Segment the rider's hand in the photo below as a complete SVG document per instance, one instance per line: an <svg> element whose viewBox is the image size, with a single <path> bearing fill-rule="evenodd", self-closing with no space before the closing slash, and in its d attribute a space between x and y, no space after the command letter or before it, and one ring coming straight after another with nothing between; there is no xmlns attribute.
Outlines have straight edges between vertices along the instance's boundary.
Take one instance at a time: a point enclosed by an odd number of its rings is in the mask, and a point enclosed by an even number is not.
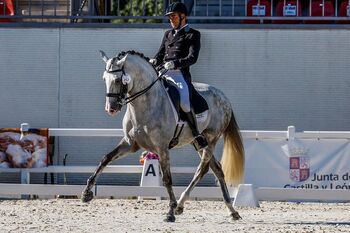
<svg viewBox="0 0 350 233"><path fill-rule="evenodd" d="M156 59L150 59L149 61L152 65L156 65L157 61Z"/></svg>
<svg viewBox="0 0 350 233"><path fill-rule="evenodd" d="M175 67L175 65L173 61L168 61L170 62L166 62L164 65L164 68L168 70L174 69Z"/></svg>

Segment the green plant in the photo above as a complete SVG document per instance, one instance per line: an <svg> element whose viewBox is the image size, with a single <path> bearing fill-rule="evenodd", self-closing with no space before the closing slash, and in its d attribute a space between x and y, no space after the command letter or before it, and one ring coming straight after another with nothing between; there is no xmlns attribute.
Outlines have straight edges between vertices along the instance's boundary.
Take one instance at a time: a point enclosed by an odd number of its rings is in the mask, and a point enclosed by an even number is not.
<svg viewBox="0 0 350 233"><path fill-rule="evenodd" d="M114 0L113 4L112 13L113 15L122 16L159 16L163 15L164 9L164 1L162 0ZM114 23L157 23L163 21L159 19L116 19L111 21Z"/></svg>

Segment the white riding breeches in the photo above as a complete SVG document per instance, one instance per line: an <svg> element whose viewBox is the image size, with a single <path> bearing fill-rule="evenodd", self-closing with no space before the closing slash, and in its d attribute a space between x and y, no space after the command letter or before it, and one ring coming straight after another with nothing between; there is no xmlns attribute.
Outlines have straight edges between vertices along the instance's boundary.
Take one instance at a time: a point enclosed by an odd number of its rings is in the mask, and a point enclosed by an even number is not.
<svg viewBox="0 0 350 233"><path fill-rule="evenodd" d="M182 110L187 113L191 111L191 106L190 102L189 89L187 84L180 70L169 70L165 75L165 77L169 83L176 87L179 92L180 98L180 105Z"/></svg>

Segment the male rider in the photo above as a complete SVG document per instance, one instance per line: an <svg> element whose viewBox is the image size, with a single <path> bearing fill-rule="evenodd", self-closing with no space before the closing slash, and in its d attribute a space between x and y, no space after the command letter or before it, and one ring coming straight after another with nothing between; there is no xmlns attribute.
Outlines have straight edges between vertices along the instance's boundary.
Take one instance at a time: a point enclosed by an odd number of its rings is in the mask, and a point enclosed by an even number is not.
<svg viewBox="0 0 350 233"><path fill-rule="evenodd" d="M160 48L154 58L149 61L156 66L163 64L165 69L169 70L167 73L168 79L172 84L176 86L179 91L180 97L180 104L182 109L185 113L190 127L197 143L194 144L199 148L196 149L201 149L207 146L207 142L203 135L200 134L198 128L195 115L190 100L191 99L193 86L191 82L190 66L196 63L200 49L200 32L192 28L188 25L186 17L188 13L185 5L180 2L171 3L164 14L169 18L172 29L165 32Z"/></svg>

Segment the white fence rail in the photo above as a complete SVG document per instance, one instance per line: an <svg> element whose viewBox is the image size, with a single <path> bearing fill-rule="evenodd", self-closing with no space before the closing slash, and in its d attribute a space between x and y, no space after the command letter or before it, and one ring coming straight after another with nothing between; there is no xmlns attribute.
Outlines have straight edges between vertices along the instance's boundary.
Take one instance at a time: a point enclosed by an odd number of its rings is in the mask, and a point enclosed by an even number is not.
<svg viewBox="0 0 350 233"><path fill-rule="evenodd" d="M55 185L29 184L29 173L42 173L46 172L59 173L91 173L96 168L91 166L69 166L65 167L59 166L52 166L47 168L25 169L16 169L11 171L0 169L0 172L23 172L28 175L25 180L26 183L20 184L0 184L0 195L38 195L42 196L51 195L66 195L79 196L85 186L83 185ZM331 201L350 202L349 190L322 190L294 189L261 187L255 189L256 198L261 201ZM164 187L150 187L128 186L116 186L96 185L93 191L95 196L100 197L127 197L140 196L169 197ZM191 197L202 198L223 198L219 187L196 187L191 194ZM142 173L142 166L110 166L105 169L104 173ZM190 167L172 167L172 173L194 173L196 168ZM185 187L174 187L174 192L176 197L180 197L181 193L184 191ZM237 190L231 189L231 195L233 199Z"/></svg>
<svg viewBox="0 0 350 233"><path fill-rule="evenodd" d="M84 187L83 185L54 185L30 184L30 173L91 173L95 170L96 166L50 166L43 168L21 169L17 168L11 169L0 169L0 173L21 173L21 184L0 184L0 195L80 195ZM258 200L277 201L293 200L304 201L339 201L346 202L350 201L349 190L318 190L300 189L278 188L260 187L255 189L255 193ZM253 138L257 139L268 138L279 138L292 139L296 138L329 139L350 139L350 131L338 132L310 131L304 132L296 132L294 127L290 126L287 131L249 131L251 130L242 131L243 138ZM147 196L168 197L164 187L115 186L95 185L94 194L99 197L113 196L116 197ZM49 131L50 136L89 136L93 137L100 136L123 136L122 129L78 129L68 128L64 129L56 128L51 128ZM192 197L207 198L221 198L221 192L219 187L196 187L191 194ZM142 173L142 166L136 165L134 166L107 166L103 173ZM195 167L171 167L172 173L194 173L196 169ZM185 187L174 187L175 194L178 198ZM234 189L230 190L233 198Z"/></svg>
<svg viewBox="0 0 350 233"><path fill-rule="evenodd" d="M0 184L0 195L21 195L19 194L28 195L80 195L85 185L52 185L30 184L30 174L35 173L93 173L97 166L50 166L43 168L21 169L17 168L13 169L0 169L0 172L10 172L15 173L20 172L21 176L22 184ZM110 186L96 185L93 191L96 196L101 197L111 196L118 197L143 196L148 196L167 197L166 190L162 187L150 187L128 186ZM143 169L141 165L112 165L106 167L102 173L134 173L141 174ZM197 187L192 196L194 197L209 198L221 198L221 192L218 187ZM196 167L171 167L171 173L192 174L196 171ZM179 197L181 193L186 187L174 187L174 192Z"/></svg>
<svg viewBox="0 0 350 233"><path fill-rule="evenodd" d="M255 139L264 138L287 138L285 139L294 138L301 138L306 139L304 138L331 139L337 139L341 138L350 139L350 131L312 131L296 132L294 126L289 126L286 131L275 131L243 130L241 131L243 138L257 138ZM50 136L81 136L79 137L87 136L91 136L95 137L98 136L123 136L123 132L122 129L92 129L70 128L50 128L49 131Z"/></svg>
<svg viewBox="0 0 350 233"><path fill-rule="evenodd" d="M30 184L30 175L33 173L87 173L92 174L95 170L97 166L47 166L49 167L37 168L0 168L0 172L7 173L21 173L21 184ZM103 173L126 173L133 174L131 173L141 174L143 167L140 165L109 165L104 169ZM190 174L194 174L197 168L195 167L172 167L171 170L172 173ZM1 195L1 189L0 192Z"/></svg>

